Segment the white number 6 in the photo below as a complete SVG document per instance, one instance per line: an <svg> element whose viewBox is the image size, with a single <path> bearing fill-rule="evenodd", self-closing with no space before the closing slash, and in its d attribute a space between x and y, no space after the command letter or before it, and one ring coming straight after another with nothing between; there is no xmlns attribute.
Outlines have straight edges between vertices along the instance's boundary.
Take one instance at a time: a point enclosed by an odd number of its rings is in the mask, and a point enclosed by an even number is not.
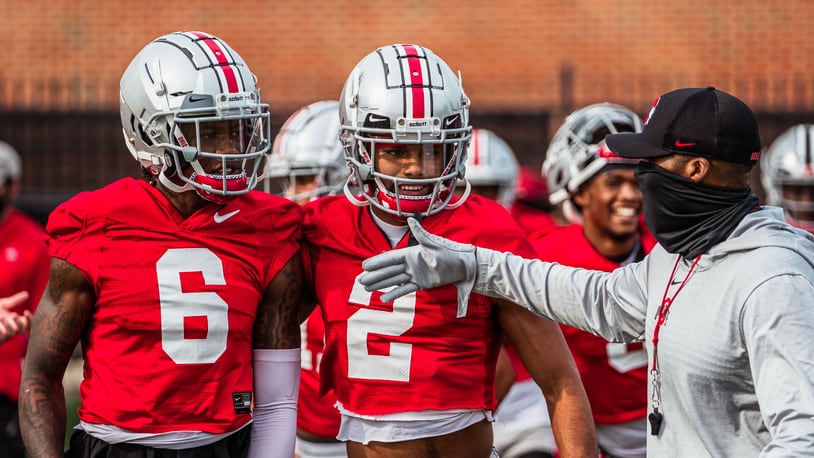
<svg viewBox="0 0 814 458"><path fill-rule="evenodd" d="M185 249L169 249L158 261L156 267L159 289L161 317L162 348L172 360L178 364L190 364L213 363L226 349L228 329L228 305L216 292L183 292L180 277L181 272L201 272L205 285L226 285L222 261L208 249L200 248L189 248ZM207 326L206 338L201 339L185 339L185 317L205 317Z"/></svg>

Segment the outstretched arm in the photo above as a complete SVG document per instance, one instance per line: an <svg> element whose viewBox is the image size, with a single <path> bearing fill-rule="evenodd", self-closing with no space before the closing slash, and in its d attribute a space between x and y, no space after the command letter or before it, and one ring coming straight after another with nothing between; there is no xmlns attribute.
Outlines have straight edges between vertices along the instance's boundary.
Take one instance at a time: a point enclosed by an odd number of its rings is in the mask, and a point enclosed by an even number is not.
<svg viewBox="0 0 814 458"><path fill-rule="evenodd" d="M415 219L409 217L408 222L418 245L386 252L363 261L364 274L359 278L367 291L396 287L381 297L385 303L410 292L454 283L458 289L458 313L466 310L466 301L472 292L515 303L537 314L587 331L612 341L632 341L641 337L643 332L646 303L646 262L639 263L621 268L612 273L575 268L521 257L510 253L497 251L451 241L426 232Z"/></svg>
<svg viewBox="0 0 814 458"><path fill-rule="evenodd" d="M493 297L518 303L530 309L535 309L535 303L544 300L541 296L540 280L545 278L549 264L471 245L454 242L425 231L416 219L408 218L409 227L418 245L386 252L365 260L362 265L365 272L359 279L368 292L394 287L391 291L382 295L382 301L388 302L411 292L453 283L458 288L458 316L465 316L469 296L472 291Z"/></svg>
<svg viewBox="0 0 814 458"><path fill-rule="evenodd" d="M0 343L20 333L25 332L29 329L32 315L30 311L26 309L22 314L12 311L13 308L23 303L28 299L29 295L27 291L21 291L11 296L0 298Z"/></svg>
<svg viewBox="0 0 814 458"><path fill-rule="evenodd" d="M93 290L76 267L60 259L52 258L49 283L32 320L30 341L25 359L19 396L19 415L21 432L30 457L50 457L63 456L66 421L66 409L62 381L63 375L88 319L95 297Z"/></svg>
<svg viewBox="0 0 814 458"><path fill-rule="evenodd" d="M531 312L513 303L497 300L499 323L509 339L511 340L526 368L543 392L548 408L554 435L560 455L564 457L596 457L599 450L590 406L576 366L558 325L554 322L535 315Z"/></svg>

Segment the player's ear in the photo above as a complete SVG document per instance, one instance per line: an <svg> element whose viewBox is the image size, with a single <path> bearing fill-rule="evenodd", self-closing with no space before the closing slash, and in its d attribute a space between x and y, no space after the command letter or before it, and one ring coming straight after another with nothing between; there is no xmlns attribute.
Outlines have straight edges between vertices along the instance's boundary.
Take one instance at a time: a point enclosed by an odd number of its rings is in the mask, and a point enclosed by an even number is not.
<svg viewBox="0 0 814 458"><path fill-rule="evenodd" d="M590 197L589 198L589 193L585 192L584 188L580 187L575 194L571 197L572 202L579 208L584 208L589 201Z"/></svg>

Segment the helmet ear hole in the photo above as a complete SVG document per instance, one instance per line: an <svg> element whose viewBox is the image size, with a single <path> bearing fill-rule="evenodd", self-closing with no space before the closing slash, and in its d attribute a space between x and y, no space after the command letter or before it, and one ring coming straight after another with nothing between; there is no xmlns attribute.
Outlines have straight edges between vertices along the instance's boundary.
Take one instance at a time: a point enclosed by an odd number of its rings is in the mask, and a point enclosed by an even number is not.
<svg viewBox="0 0 814 458"><path fill-rule="evenodd" d="M368 165L364 164L357 165L358 177L361 182L366 182L372 180L372 167Z"/></svg>
<svg viewBox="0 0 814 458"><path fill-rule="evenodd" d="M182 148L182 156L186 162L190 162L195 161L197 157L199 152L197 148L191 146L187 146Z"/></svg>

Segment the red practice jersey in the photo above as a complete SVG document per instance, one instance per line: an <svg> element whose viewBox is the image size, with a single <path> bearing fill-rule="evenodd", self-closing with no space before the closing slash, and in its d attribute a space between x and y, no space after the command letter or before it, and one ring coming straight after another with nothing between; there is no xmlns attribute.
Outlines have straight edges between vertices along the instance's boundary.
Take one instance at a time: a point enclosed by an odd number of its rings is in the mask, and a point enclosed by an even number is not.
<svg viewBox="0 0 814 458"><path fill-rule="evenodd" d="M326 347L322 362L323 389L334 388L339 401L350 411L366 415L377 415L411 411L459 409L495 409L494 383L496 359L503 335L493 317L492 299L475 294L471 296L466 317L457 318L457 290L450 285L406 295L389 304L380 302L381 292L367 293L358 281L364 259L391 249L389 242L373 220L368 208L355 206L342 196L322 198L307 205L304 232L310 265L306 265L326 322ZM471 243L528 257L534 253L523 232L500 204L473 194L461 207L424 218L421 225L429 231L458 242ZM411 238L409 233L398 243L397 248L406 247Z"/></svg>
<svg viewBox="0 0 814 458"><path fill-rule="evenodd" d="M643 418L647 415L647 390L648 378L646 353L642 343L612 343L590 333L565 325L560 326L577 366L590 403L594 419L597 424L619 424ZM611 271L621 266L597 252L584 236L582 226L574 224L557 228L541 238L532 242L541 260L594 270ZM645 252L649 252L656 243L655 238L643 227L640 231Z"/></svg>
<svg viewBox="0 0 814 458"><path fill-rule="evenodd" d="M209 204L184 220L162 193L144 181L125 178L94 192L81 193L57 208L48 219L47 231L50 254L77 267L95 290L96 302L83 337L84 367L79 418L86 423L113 425L133 432L154 433L188 430L219 434L236 430L251 420L249 409L253 384L252 361L252 333L258 305L271 280L298 250L302 216L301 208L288 200L260 192L252 192L223 205Z"/></svg>
<svg viewBox="0 0 814 458"><path fill-rule="evenodd" d="M23 213L12 208L6 220L0 223L0 297L6 297L21 291L28 291L29 299L11 310L21 314L26 310L34 312L48 281L50 258L43 238L44 232L39 223ZM27 334L20 334L0 344L0 387L0 394L16 403L20 389L22 361L27 345Z"/></svg>
<svg viewBox="0 0 814 458"><path fill-rule="evenodd" d="M510 213L521 228L530 236L537 233L541 234L548 230L556 228L557 224L555 220L551 214L547 212L519 202L515 202L510 209Z"/></svg>
<svg viewBox="0 0 814 458"><path fill-rule="evenodd" d="M319 365L322 358L325 342L324 324L320 308L318 306L301 326L302 334L302 363L299 393L297 419L297 428L315 435L328 438L336 438L339 430L341 416L335 407L336 397L332 389L323 395L320 390L320 384Z"/></svg>

